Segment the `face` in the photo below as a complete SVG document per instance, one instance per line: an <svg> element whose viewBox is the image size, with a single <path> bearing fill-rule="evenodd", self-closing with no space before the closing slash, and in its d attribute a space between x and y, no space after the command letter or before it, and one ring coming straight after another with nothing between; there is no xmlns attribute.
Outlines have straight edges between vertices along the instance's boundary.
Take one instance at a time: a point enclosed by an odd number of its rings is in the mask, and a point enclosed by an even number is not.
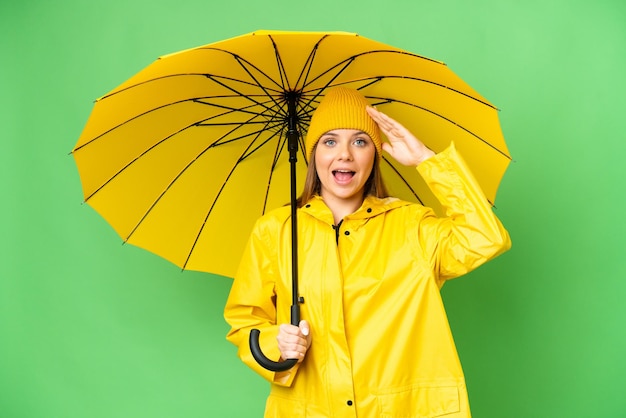
<svg viewBox="0 0 626 418"><path fill-rule="evenodd" d="M376 153L375 145L369 136L362 131L351 129L337 129L328 132L321 137L315 149L315 162L317 174L321 183L321 195L328 204L337 203L353 203L357 209L363 200L363 188L369 177L372 170Z"/></svg>

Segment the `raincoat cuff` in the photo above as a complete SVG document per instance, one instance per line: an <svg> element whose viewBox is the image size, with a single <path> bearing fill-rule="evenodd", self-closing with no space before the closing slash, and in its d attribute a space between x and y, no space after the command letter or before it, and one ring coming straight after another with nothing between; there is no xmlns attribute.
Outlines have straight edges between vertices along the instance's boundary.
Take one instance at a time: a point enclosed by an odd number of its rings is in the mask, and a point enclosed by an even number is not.
<svg viewBox="0 0 626 418"><path fill-rule="evenodd" d="M451 141L448 147L429 158L417 166L417 170L422 174L426 174L426 172L431 170L433 165L439 165L443 162L449 160L457 160L460 158L455 145L454 141Z"/></svg>
<svg viewBox="0 0 626 418"><path fill-rule="evenodd" d="M286 371L282 372L277 372L274 374L274 378L272 382L273 383L280 386L290 387L292 384L295 377L297 373L297 369L299 368L299 362L290 369Z"/></svg>
<svg viewBox="0 0 626 418"><path fill-rule="evenodd" d="M483 194L479 184L475 180L471 172L460 154L457 150L453 140L447 148L431 157L417 166L417 171L426 181L432 190L439 181L435 180L443 175L450 184L459 194L458 198L465 198L465 182L471 183L472 189L484 196L484 201L487 201Z"/></svg>
<svg viewBox="0 0 626 418"><path fill-rule="evenodd" d="M490 208L488 201L467 165L461 155L456 149L454 142L452 140L450 145L445 149L422 163L417 168L417 170L433 192L438 201L446 208L446 216L451 214L450 210L455 213L465 213L468 209L467 205L473 197L479 198L481 207L485 205Z"/></svg>

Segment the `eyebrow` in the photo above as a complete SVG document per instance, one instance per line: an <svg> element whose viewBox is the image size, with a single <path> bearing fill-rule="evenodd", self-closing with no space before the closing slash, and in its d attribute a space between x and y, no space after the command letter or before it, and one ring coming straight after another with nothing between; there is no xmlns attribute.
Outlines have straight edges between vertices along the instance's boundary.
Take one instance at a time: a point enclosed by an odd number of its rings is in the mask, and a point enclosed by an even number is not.
<svg viewBox="0 0 626 418"><path fill-rule="evenodd" d="M369 138L369 134L367 134L367 132L359 130L356 130L352 136L358 136L364 134L368 136ZM323 134L323 136L340 136L336 133L332 132L334 130L332 130ZM342 129L344 128L336 128L338 129ZM346 128L344 129L349 129L350 128Z"/></svg>

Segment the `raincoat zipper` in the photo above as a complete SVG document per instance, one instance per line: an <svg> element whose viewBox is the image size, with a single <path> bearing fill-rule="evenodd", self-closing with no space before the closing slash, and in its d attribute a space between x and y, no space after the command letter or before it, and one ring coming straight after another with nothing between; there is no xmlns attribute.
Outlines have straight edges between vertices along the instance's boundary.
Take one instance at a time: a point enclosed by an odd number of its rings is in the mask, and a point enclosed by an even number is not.
<svg viewBox="0 0 626 418"><path fill-rule="evenodd" d="M335 231L336 239L336 243L338 246L339 233L342 222L343 224L343 219L336 225L332 225L332 227Z"/></svg>

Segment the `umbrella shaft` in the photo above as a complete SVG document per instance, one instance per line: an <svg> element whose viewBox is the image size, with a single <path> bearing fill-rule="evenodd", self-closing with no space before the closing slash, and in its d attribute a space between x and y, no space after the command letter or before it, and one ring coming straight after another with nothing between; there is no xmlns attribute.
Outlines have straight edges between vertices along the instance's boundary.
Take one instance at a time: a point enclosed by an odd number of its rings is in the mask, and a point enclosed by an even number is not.
<svg viewBox="0 0 626 418"><path fill-rule="evenodd" d="M291 318L291 324L297 326L300 321L300 314L298 292L298 264L297 209L296 170L299 136L297 128L298 119L297 112L297 102L299 97L299 93L292 91L287 93L285 97L287 101L288 111L288 121L287 142L289 154L290 170L290 185L291 197L290 201L291 207L291 224L292 240L291 244L292 256L292 295Z"/></svg>

